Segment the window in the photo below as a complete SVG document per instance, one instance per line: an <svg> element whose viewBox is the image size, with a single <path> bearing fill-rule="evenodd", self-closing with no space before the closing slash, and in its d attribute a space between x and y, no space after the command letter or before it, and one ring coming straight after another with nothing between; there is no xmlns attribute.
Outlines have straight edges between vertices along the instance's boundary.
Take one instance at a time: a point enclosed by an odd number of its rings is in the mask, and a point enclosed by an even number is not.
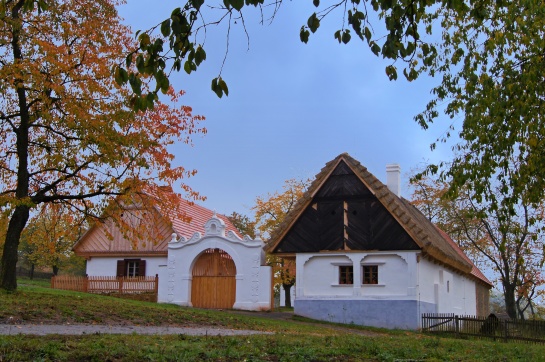
<svg viewBox="0 0 545 362"><path fill-rule="evenodd" d="M127 269L125 273L125 275L130 277L134 277L139 275L139 265L140 261L127 261L126 263Z"/></svg>
<svg viewBox="0 0 545 362"><path fill-rule="evenodd" d="M363 267L363 284L378 284L378 265L366 265L364 266Z"/></svg>
<svg viewBox="0 0 545 362"><path fill-rule="evenodd" d="M123 260L117 260L117 271L116 275L119 277L127 277L146 276L146 261L139 259L125 259Z"/></svg>
<svg viewBox="0 0 545 362"><path fill-rule="evenodd" d="M353 266L339 266L339 284L353 284Z"/></svg>

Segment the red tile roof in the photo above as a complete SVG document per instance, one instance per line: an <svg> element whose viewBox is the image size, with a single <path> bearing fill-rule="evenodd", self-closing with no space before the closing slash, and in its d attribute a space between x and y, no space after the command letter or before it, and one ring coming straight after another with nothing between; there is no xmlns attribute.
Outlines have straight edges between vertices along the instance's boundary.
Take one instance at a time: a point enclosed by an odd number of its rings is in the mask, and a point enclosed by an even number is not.
<svg viewBox="0 0 545 362"><path fill-rule="evenodd" d="M205 231L204 224L215 215L225 223L226 228L225 232L232 231L241 238L242 236L238 230L229 220L225 215L217 214L211 210L197 204L184 199L173 191L171 187L167 186L149 186L144 192L153 199L155 199L155 205L161 214L169 219L175 232L179 237L182 236L188 239L192 237L194 233L199 232L204 236Z"/></svg>
<svg viewBox="0 0 545 362"><path fill-rule="evenodd" d="M116 237L102 237L100 243L89 244L90 235L100 229L105 227L105 223L96 222L75 244L72 249L79 255L93 256L98 255L115 254L116 256L125 254L130 255L136 254L149 255L155 254L166 255L172 232L189 239L198 231L203 237L205 232L204 225L216 212L184 199L173 191L171 187L153 186L146 186L145 191L132 197L133 204L127 208L154 208L165 222L160 238L150 249L150 243L134 245L130 242L120 233L116 233ZM215 215L224 222L226 227L226 232L231 231L242 238L241 234L225 215ZM110 248L114 238L122 239L117 241L115 250ZM156 219L149 218L153 222L160 222ZM168 229L172 226L172 231Z"/></svg>
<svg viewBox="0 0 545 362"><path fill-rule="evenodd" d="M195 232L199 232L204 236L204 225L215 213L215 212L202 206L180 198L176 216L170 218L174 230L179 236L183 236L187 238L191 238ZM240 233L228 219L226 216L218 214L215 215L224 222L226 226L226 231L232 231L241 237Z"/></svg>

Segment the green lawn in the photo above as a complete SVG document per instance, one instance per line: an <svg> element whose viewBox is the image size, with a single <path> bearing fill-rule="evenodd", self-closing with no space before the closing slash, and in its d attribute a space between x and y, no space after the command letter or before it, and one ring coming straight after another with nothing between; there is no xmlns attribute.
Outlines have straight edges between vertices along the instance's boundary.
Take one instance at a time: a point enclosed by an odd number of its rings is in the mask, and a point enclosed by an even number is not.
<svg viewBox="0 0 545 362"><path fill-rule="evenodd" d="M185 308L169 305L134 301L81 293L52 290L43 283L21 280L19 290L15 293L0 292L0 322L15 320L27 323L89 323L147 325L203 326L270 331L275 334L232 337L194 337L181 335L165 336L115 335L58 336L0 336L0 361L122 361L126 360L145 361L419 361L545 361L545 345L520 344L473 340L461 340L428 336L408 331L393 331L319 323L300 318L289 320L275 320L257 316L236 314L226 311L213 311Z"/></svg>

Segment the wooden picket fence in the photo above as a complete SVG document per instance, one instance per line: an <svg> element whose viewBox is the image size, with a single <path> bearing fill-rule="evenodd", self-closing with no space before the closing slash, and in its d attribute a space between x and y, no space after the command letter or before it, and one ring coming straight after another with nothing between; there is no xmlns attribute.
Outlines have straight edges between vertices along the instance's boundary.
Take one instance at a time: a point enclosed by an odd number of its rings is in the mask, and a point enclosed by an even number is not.
<svg viewBox="0 0 545 362"><path fill-rule="evenodd" d="M429 333L448 333L453 334L457 337L468 336L498 340L506 342L510 341L521 342L545 343L545 321L535 320L505 319L500 319L492 314L487 317L465 316L460 316L452 314L444 314L433 313L422 315L422 331Z"/></svg>
<svg viewBox="0 0 545 362"><path fill-rule="evenodd" d="M55 276L51 278L51 289L57 289L77 291L92 293L100 293L107 294L111 293L124 294L151 293L155 295L155 300L157 299L158 289L158 275L152 276L127 277L105 276L71 276L63 275L61 276Z"/></svg>

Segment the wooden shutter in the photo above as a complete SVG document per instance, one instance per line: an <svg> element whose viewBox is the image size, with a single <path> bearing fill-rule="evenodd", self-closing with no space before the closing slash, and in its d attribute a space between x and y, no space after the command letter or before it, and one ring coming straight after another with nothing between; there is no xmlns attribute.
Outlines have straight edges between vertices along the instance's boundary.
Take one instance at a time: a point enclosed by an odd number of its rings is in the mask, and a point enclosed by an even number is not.
<svg viewBox="0 0 545 362"><path fill-rule="evenodd" d="M138 267L139 272L138 276L145 276L146 274L146 260L139 260L139 269Z"/></svg>
<svg viewBox="0 0 545 362"><path fill-rule="evenodd" d="M117 277L121 277L125 276L126 270L126 265L125 260L118 260L117 263L117 271L116 275Z"/></svg>

